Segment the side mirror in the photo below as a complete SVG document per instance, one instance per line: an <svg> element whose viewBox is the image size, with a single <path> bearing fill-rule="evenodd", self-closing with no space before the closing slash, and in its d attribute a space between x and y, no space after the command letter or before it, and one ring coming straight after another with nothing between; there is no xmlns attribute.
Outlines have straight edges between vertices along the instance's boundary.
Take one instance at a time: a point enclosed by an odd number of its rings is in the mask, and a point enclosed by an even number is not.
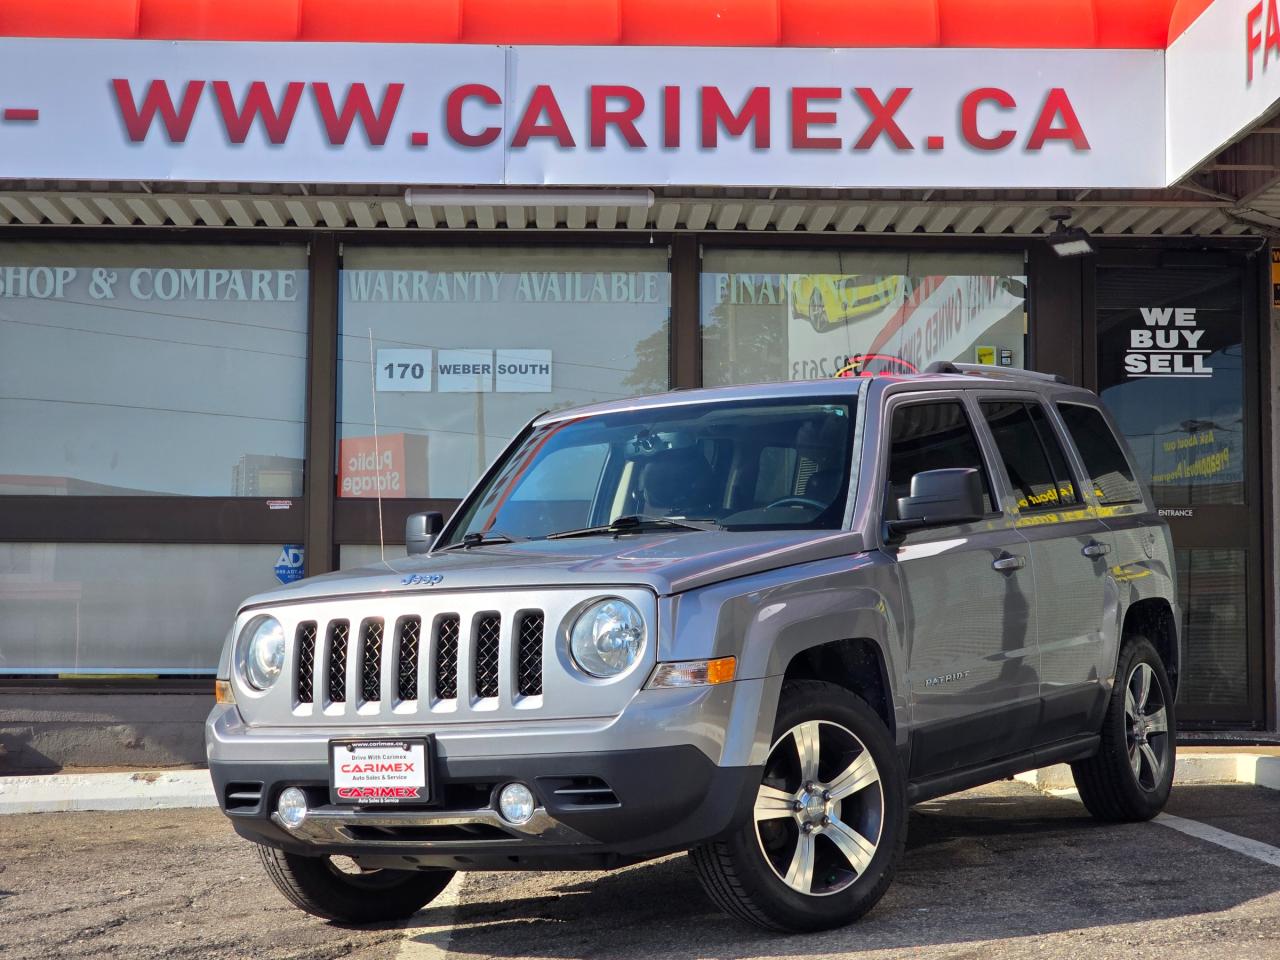
<svg viewBox="0 0 1280 960"><path fill-rule="evenodd" d="M982 479L978 468L949 468L918 472L911 478L910 495L897 500L898 519L887 521L885 525L885 541L892 543L900 542L910 530L979 521L985 514Z"/></svg>
<svg viewBox="0 0 1280 960"><path fill-rule="evenodd" d="M435 538L443 528L444 518L441 512L432 511L413 514L406 519L405 536L406 550L409 555L425 554L430 550Z"/></svg>

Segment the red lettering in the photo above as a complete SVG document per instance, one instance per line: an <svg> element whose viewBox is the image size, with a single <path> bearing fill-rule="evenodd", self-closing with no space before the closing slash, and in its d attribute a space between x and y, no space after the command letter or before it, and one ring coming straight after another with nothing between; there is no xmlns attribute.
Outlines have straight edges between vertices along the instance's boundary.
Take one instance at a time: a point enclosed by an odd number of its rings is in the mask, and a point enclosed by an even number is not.
<svg viewBox="0 0 1280 960"><path fill-rule="evenodd" d="M555 139L560 147L571 148L575 146L575 142L552 90L549 85L542 84L535 87L511 141L511 148L524 148L532 137L547 137ZM548 117L545 123L539 122L543 112Z"/></svg>
<svg viewBox="0 0 1280 960"><path fill-rule="evenodd" d="M371 146L382 146L386 141L404 86L401 82L386 84L380 108L375 112L364 83L356 83L349 86L340 113L336 111L328 83L312 83L312 92L330 143L336 145L345 144L357 116L360 120Z"/></svg>
<svg viewBox="0 0 1280 960"><path fill-rule="evenodd" d="M1075 150L1089 150L1090 146L1065 90L1061 88L1051 88L1039 116L1026 144L1026 150L1031 151L1041 150L1046 140L1069 140ZM1061 116L1061 126L1054 126L1054 120Z"/></svg>
<svg viewBox="0 0 1280 960"><path fill-rule="evenodd" d="M812 112L809 108L810 100L838 100L841 96L841 88L829 87L796 87L791 90L791 119L792 133L791 137L793 149L818 149L839 150L843 146L840 137L811 137L808 132L811 125L830 125L836 123L836 113L829 111Z"/></svg>
<svg viewBox="0 0 1280 960"><path fill-rule="evenodd" d="M490 106L500 106L502 101L500 94L492 88L483 84L474 83L461 85L450 92L446 101L446 125L449 137L462 146L473 147L482 147L494 142L501 135L501 127L490 126L475 134L466 133L462 123L462 110L466 100L475 98Z"/></svg>
<svg viewBox="0 0 1280 960"><path fill-rule="evenodd" d="M146 139L154 116L158 111L168 140L176 143L185 142L205 81L190 81L186 84L181 107L175 110L166 82L162 80L152 80L140 106L136 106L129 81L125 79L114 79L112 83L124 125L131 141L142 142Z"/></svg>
<svg viewBox="0 0 1280 960"><path fill-rule="evenodd" d="M1273 55L1280 61L1280 13L1277 9L1276 0L1268 0L1266 18L1265 37L1262 61L1262 67L1265 72L1269 58Z"/></svg>
<svg viewBox="0 0 1280 960"><path fill-rule="evenodd" d="M663 146L669 148L680 147L680 88L676 86L664 86L663 91L663 117L664 123Z"/></svg>
<svg viewBox="0 0 1280 960"><path fill-rule="evenodd" d="M1256 26L1262 15L1263 6L1260 2L1250 9L1246 17L1247 82L1252 82L1254 71L1254 55L1261 46L1262 39L1261 34L1256 31Z"/></svg>
<svg viewBox="0 0 1280 960"><path fill-rule="evenodd" d="M986 87L976 89L966 94L962 101L961 110L961 121L962 135L968 144L982 150L999 150L1011 144L1016 136L1015 130L1003 129L990 137L983 136L978 130L977 119L978 107L985 102L991 102L1001 109L1008 110L1016 106L1015 98L1000 88Z"/></svg>
<svg viewBox="0 0 1280 960"><path fill-rule="evenodd" d="M635 120L643 113L645 102L641 92L629 86L613 85L591 85L590 90L590 123L589 146L593 148L604 148L607 126L614 125L630 148L643 148L646 144L635 126ZM622 100L626 104L620 109L610 109L609 100Z"/></svg>
<svg viewBox="0 0 1280 960"><path fill-rule="evenodd" d="M723 126L728 136L741 137L749 125L754 124L753 145L755 149L767 149L770 144L770 92L768 87L756 87L751 90L737 114L733 113L717 86L701 87L701 143L703 147L713 148L717 147L719 127Z"/></svg>
<svg viewBox="0 0 1280 960"><path fill-rule="evenodd" d="M911 93L911 88L896 88L891 92L887 103L882 103L877 95L870 88L860 87L854 88L854 92L866 108L871 116L871 121L852 149L857 150L866 150L871 148L882 132L886 134L898 150L913 150L912 144L893 118L895 114Z"/></svg>
<svg viewBox="0 0 1280 960"><path fill-rule="evenodd" d="M214 81L212 85L230 141L237 144L244 144L256 116L261 116L263 128L272 144L283 144L287 138L291 124L306 85L300 81L287 83L282 109L278 113L265 83L259 80L251 83L241 108L237 108L228 81Z"/></svg>

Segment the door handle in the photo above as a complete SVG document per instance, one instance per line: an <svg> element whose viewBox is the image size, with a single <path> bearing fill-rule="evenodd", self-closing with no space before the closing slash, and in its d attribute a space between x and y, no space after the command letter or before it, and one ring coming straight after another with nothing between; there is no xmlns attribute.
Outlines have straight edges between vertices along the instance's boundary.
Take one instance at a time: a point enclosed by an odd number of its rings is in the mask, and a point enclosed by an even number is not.
<svg viewBox="0 0 1280 960"><path fill-rule="evenodd" d="M1096 541L1092 541L1084 546L1081 551L1084 556L1091 558L1097 558L1105 556L1110 552L1111 548L1108 544Z"/></svg>
<svg viewBox="0 0 1280 960"><path fill-rule="evenodd" d="M993 569L1000 572L1008 572L1025 568L1025 558L1005 553L993 561L992 566Z"/></svg>

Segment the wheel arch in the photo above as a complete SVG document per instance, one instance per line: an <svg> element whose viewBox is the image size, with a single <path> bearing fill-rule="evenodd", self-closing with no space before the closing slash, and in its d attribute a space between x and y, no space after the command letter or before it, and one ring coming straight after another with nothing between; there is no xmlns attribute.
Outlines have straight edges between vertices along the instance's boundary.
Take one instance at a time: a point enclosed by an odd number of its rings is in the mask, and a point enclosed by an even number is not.
<svg viewBox="0 0 1280 960"><path fill-rule="evenodd" d="M796 652L788 663L784 672L784 680L805 679L821 681L839 686L864 700L885 724L892 737L897 737L897 723L887 662L879 643L867 637L856 637L819 643Z"/></svg>
<svg viewBox="0 0 1280 960"><path fill-rule="evenodd" d="M1122 627L1122 638L1134 635L1144 636L1151 642L1165 665L1175 697L1178 691L1181 660L1176 619L1171 603L1165 597L1147 597L1131 603L1126 610Z"/></svg>

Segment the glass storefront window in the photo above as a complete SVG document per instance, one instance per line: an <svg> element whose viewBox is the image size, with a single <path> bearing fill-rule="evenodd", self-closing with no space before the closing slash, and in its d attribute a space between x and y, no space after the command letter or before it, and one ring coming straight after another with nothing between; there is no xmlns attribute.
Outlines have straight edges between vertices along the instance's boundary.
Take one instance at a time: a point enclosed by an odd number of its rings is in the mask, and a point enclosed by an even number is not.
<svg viewBox="0 0 1280 960"><path fill-rule="evenodd" d="M296 497L302 494L307 340L307 279L305 250L299 246L0 243L0 490L0 494Z"/></svg>
<svg viewBox="0 0 1280 960"><path fill-rule="evenodd" d="M704 384L711 386L750 382L828 378L844 371L911 372L936 361L976 362L1021 367L1025 361L1027 285L1023 254L963 254L833 251L711 250L704 253L701 289Z"/></svg>
<svg viewBox="0 0 1280 960"><path fill-rule="evenodd" d="M1248 692L1249 658L1244 640L1247 635L1246 552L1239 549L1182 549L1174 550L1178 574L1179 602L1183 612L1186 659L1179 699L1186 706L1223 717L1247 717L1249 703Z"/></svg>
<svg viewBox="0 0 1280 960"><path fill-rule="evenodd" d="M343 259L340 339L338 495L344 497L400 497L462 497L483 469L531 418L542 411L660 391L669 387L670 286L666 248L616 249L518 248L348 248ZM373 429L375 395L378 436Z"/></svg>
<svg viewBox="0 0 1280 960"><path fill-rule="evenodd" d="M0 543L0 675L120 674L171 675L213 674L236 608L248 596L280 586L275 571L282 548L266 545L27 543Z"/></svg>
<svg viewBox="0 0 1280 960"><path fill-rule="evenodd" d="M1099 268L1097 278L1099 391L1129 442L1144 480L1149 483L1156 504L1165 507L1244 503L1244 381L1242 329L1242 276L1238 267L1183 267L1159 269Z"/></svg>

